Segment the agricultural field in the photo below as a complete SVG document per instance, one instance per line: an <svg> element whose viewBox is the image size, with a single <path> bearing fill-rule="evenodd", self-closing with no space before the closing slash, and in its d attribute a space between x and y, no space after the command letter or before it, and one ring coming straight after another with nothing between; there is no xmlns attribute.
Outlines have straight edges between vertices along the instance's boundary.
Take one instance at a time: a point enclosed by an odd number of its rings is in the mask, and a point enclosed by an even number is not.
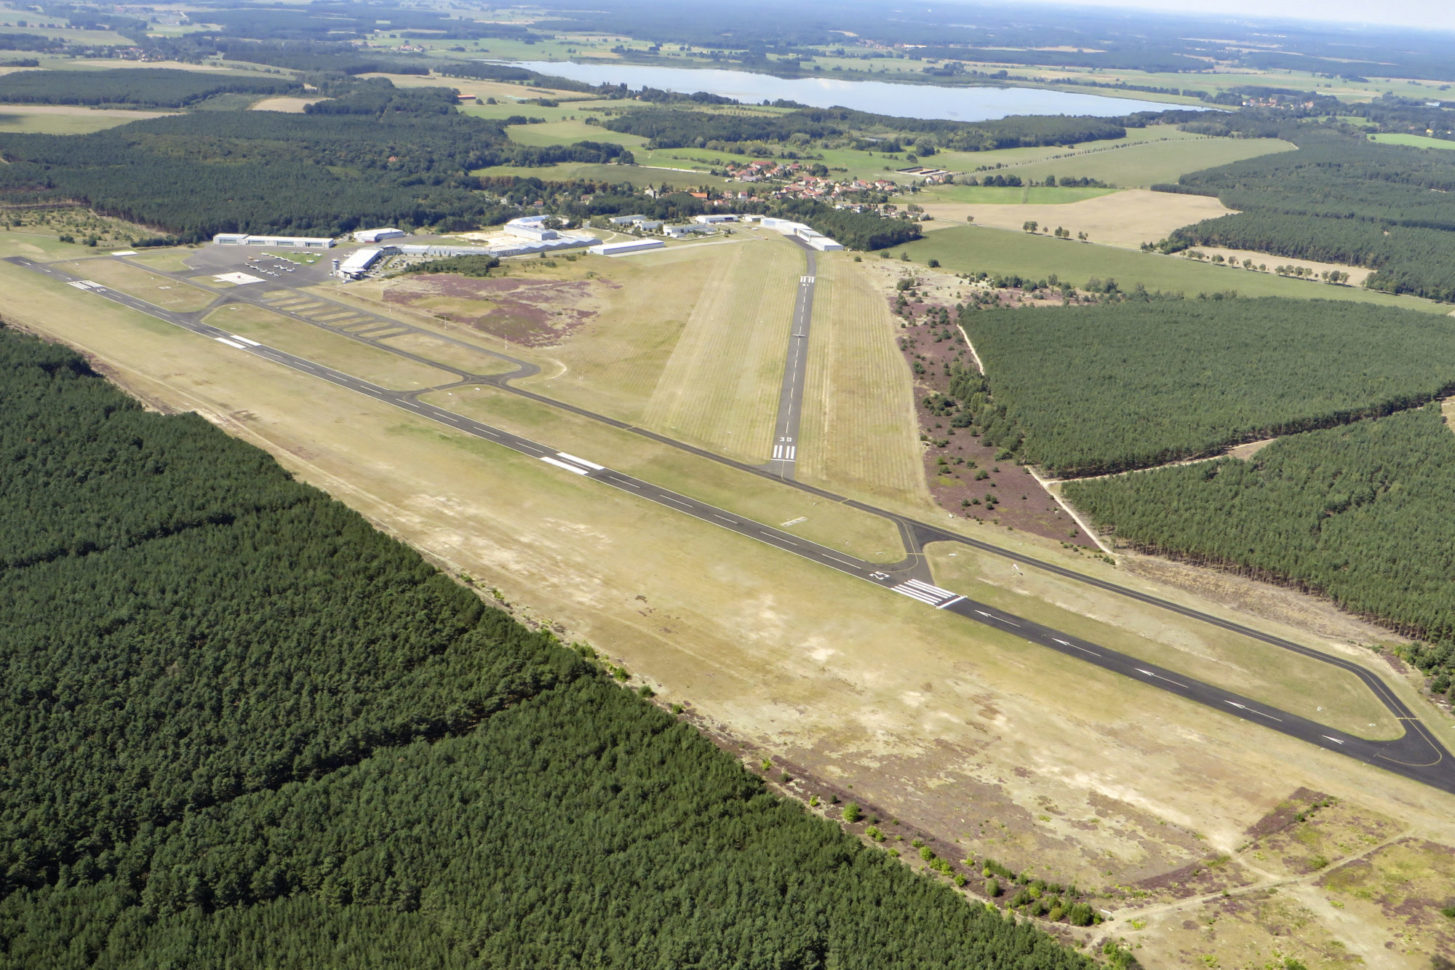
<svg viewBox="0 0 1455 970"><path fill-rule="evenodd" d="M1369 135L1369 140L1377 143L1444 150L1455 149L1455 141L1418 135L1395 133L1377 133Z"/></svg>
<svg viewBox="0 0 1455 970"><path fill-rule="evenodd" d="M1276 139L1238 139L1191 134L1167 125L1128 129L1127 138L1084 143L1069 149L1062 146L1008 149L986 152L940 152L926 161L948 169L973 174L989 171L1019 175L1022 179L1043 182L1048 175L1063 178L1090 178L1120 188L1146 188L1153 184L1174 181L1182 174L1225 163L1293 149L1293 144Z"/></svg>
<svg viewBox="0 0 1455 970"><path fill-rule="evenodd" d="M967 310L961 320L985 367L996 412L1010 425L996 430L997 443L1003 443L1055 475L1074 477L1112 472L1216 453L1234 444L1408 408L1450 392L1455 379L1455 335L1440 317L1415 312L1369 308L1346 302L1263 300L1169 300L1035 310ZM1002 420L982 413L975 424Z"/></svg>
<svg viewBox="0 0 1455 970"><path fill-rule="evenodd" d="M1233 292L1246 297L1283 297L1297 299L1330 299L1367 304L1423 310L1433 314L1447 314L1449 306L1406 295L1396 295L1354 287L1336 286L1154 253L1131 252L1107 246L1056 239L1048 235L961 225L927 233L924 238L885 252L890 259L904 254L921 266L933 258L944 268L958 272L1045 278L1053 274L1080 287L1091 279L1114 280L1126 291L1139 284L1149 291L1187 295ZM1264 258L1270 269L1279 263L1279 257Z"/></svg>
<svg viewBox="0 0 1455 970"><path fill-rule="evenodd" d="M979 192L1016 193L1044 193L1041 201L1028 194L1029 203L1020 203L1014 199L940 202L923 201L943 197L939 191L919 193L920 203L934 220L923 227L928 234L972 221L977 226L1007 230L1022 230L1028 222L1036 222L1040 233L1050 233L1061 226L1076 236L1083 231L1090 242L1100 245L1138 250L1144 243L1161 239L1175 229L1192 222L1229 213L1216 199L1203 196L1179 195L1132 189L1113 192L1091 189L1053 189L978 188ZM976 187L965 187L965 195L972 200ZM1058 193L1066 193L1060 202L1054 201Z"/></svg>
<svg viewBox="0 0 1455 970"><path fill-rule="evenodd" d="M64 135L86 134L144 119L162 116L169 112L125 109L93 108L75 105L0 104L0 132L30 133Z"/></svg>

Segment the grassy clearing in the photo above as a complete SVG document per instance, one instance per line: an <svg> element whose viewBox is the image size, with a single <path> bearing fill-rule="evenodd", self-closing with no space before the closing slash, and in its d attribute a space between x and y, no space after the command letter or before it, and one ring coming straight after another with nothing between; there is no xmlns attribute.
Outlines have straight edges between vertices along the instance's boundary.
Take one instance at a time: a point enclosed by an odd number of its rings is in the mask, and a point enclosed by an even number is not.
<svg viewBox="0 0 1455 970"><path fill-rule="evenodd" d="M894 340L896 324L882 295L847 256L818 255L814 308L796 468L800 480L868 499L896 498L909 503L930 503L923 475L910 371Z"/></svg>
<svg viewBox="0 0 1455 970"><path fill-rule="evenodd" d="M488 98L513 102L542 98L564 102L596 100L579 92L529 85L517 82L432 75L367 74L362 77L386 77L397 87L434 87L447 86L457 89L460 93L480 98L482 105L462 105L464 113L474 113L478 110L497 107L483 104ZM533 116L545 116L554 109L530 105L528 111L522 112L519 104L511 104L505 115L523 113ZM493 114L482 113L482 117L497 117ZM564 106L563 113L571 113ZM528 54L521 59L530 59Z"/></svg>
<svg viewBox="0 0 1455 970"><path fill-rule="evenodd" d="M189 269L187 259L197 251L192 248L157 248L140 250L135 256L125 257L129 262L138 263L157 270L168 272L182 272Z"/></svg>
<svg viewBox="0 0 1455 970"><path fill-rule="evenodd" d="M736 241L695 247L673 247L620 259L584 261L563 265L552 275L578 276L594 272L602 282L592 294L599 304L597 317L561 345L530 356L543 362L544 374L532 381L533 389L632 422L645 422L648 403L659 385L693 314L731 313L731 306L713 306L710 283L755 295L759 278L773 275L773 267L786 259L801 259L780 239L767 241L739 234ZM789 307L782 312L786 322Z"/></svg>
<svg viewBox="0 0 1455 970"><path fill-rule="evenodd" d="M70 135L86 134L145 119L163 116L174 112L119 109L106 109L64 105L0 104L0 132Z"/></svg>
<svg viewBox="0 0 1455 970"><path fill-rule="evenodd" d="M1243 296L1278 296L1306 299L1338 299L1446 313L1450 307L1410 296L1396 296L1363 289L1280 277L1271 274L1206 264L1180 257L1132 252L1112 247L1058 240L1047 236L962 225L930 233L925 238L900 248L921 264L934 257L943 267L955 271L1021 275L1040 279L1055 273L1062 279L1082 286L1089 278L1115 279L1124 290L1140 283L1149 290L1191 295L1232 290Z"/></svg>
<svg viewBox="0 0 1455 970"><path fill-rule="evenodd" d="M302 356L351 375L391 389L408 390L445 384L457 379L456 375L400 358L386 351L320 329L251 304L234 303L223 306L207 316L206 322L284 351Z"/></svg>
<svg viewBox="0 0 1455 970"><path fill-rule="evenodd" d="M1397 738L1404 728L1357 678L1343 670L1207 625L1193 623L1129 599L1110 597L1068 580L1036 570L1015 570L1008 561L956 544L934 544L926 550L939 585L1086 640L1226 688L1356 736L1374 739Z"/></svg>
<svg viewBox="0 0 1455 970"><path fill-rule="evenodd" d="M1398 133L1376 133L1369 136L1370 140L1377 143L1446 150L1455 149L1455 141L1430 137Z"/></svg>
<svg viewBox="0 0 1455 970"><path fill-rule="evenodd" d="M700 248L711 259L703 286L687 313L685 324L641 415L644 426L742 460L765 461L769 458L799 279L805 265L803 256L786 242L775 245L758 243Z"/></svg>
<svg viewBox="0 0 1455 970"><path fill-rule="evenodd" d="M478 375L487 375L504 373L514 369L516 365L499 357L424 333L409 333L385 338L379 342L439 363L459 368Z"/></svg>
<svg viewBox="0 0 1455 970"><path fill-rule="evenodd" d="M60 264L58 268L86 279L92 280L139 298L164 309L185 312L201 310L217 300L218 293L153 273L143 268L109 257L99 257Z"/></svg>
<svg viewBox="0 0 1455 970"><path fill-rule="evenodd" d="M475 387L430 393L425 400L571 453L608 464L613 468L855 556L878 562L898 561L905 554L896 528L888 521L692 455L633 434L603 426L595 422L492 388Z"/></svg>
<svg viewBox="0 0 1455 970"><path fill-rule="evenodd" d="M305 112L306 107L325 99L313 97L280 96L261 99L251 104L248 110L263 111L270 111L299 114Z"/></svg>

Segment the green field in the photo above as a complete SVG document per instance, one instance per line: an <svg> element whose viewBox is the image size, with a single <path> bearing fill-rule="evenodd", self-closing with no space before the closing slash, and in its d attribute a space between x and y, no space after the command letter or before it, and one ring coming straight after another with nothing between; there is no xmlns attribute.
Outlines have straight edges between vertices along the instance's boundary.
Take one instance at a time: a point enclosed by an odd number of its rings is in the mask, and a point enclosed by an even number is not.
<svg viewBox="0 0 1455 970"><path fill-rule="evenodd" d="M1124 290L1140 284L1150 291L1189 295L1233 291L1244 296L1279 296L1303 299L1338 299L1423 310L1432 313L1448 313L1449 307L1413 297L1392 295L1353 287L1335 286L1167 256L1062 241L1043 235L968 226L939 229L916 241L895 249L890 255L895 257L902 251L921 264L936 258L943 267L960 272L984 272L994 275L1016 274L1034 279L1054 274L1079 286L1091 279L1115 279Z"/></svg>
<svg viewBox="0 0 1455 970"><path fill-rule="evenodd" d="M928 187L916 194L915 200L921 204L928 202L941 202L995 204L1059 204L1075 202L1110 194L1117 189L1088 187L997 186L945 185Z"/></svg>
<svg viewBox="0 0 1455 970"><path fill-rule="evenodd" d="M158 117L168 112L116 109L94 109L75 106L21 105L0 104L0 132L31 133L62 135L79 135L114 127L147 118Z"/></svg>
<svg viewBox="0 0 1455 970"><path fill-rule="evenodd" d="M1369 136L1370 140L1379 143L1425 148L1450 150L1455 148L1455 141L1411 134L1391 133L1376 133Z"/></svg>

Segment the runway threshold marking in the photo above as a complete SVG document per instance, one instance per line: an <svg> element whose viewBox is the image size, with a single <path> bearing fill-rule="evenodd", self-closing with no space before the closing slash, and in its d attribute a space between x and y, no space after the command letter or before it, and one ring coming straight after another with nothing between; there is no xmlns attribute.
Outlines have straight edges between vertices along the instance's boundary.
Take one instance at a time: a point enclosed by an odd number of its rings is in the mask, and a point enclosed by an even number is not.
<svg viewBox="0 0 1455 970"><path fill-rule="evenodd" d="M551 456L540 456L540 460L547 463L582 476L587 475L589 470L585 468L562 461Z"/></svg>
<svg viewBox="0 0 1455 970"><path fill-rule="evenodd" d="M915 579L912 579L891 587L893 591L937 608L941 608L965 598L952 592Z"/></svg>

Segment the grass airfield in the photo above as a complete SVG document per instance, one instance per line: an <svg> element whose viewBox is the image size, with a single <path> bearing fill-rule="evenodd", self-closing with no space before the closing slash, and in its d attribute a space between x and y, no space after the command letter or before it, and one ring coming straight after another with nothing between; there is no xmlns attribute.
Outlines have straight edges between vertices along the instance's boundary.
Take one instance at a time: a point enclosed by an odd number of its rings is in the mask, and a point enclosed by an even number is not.
<svg viewBox="0 0 1455 970"><path fill-rule="evenodd" d="M872 813L935 833L972 854L1098 890L1115 919L1093 932L1129 941L1146 967L1263 965L1280 953L1315 965L1420 968L1452 944L1444 924L1424 917L1452 875L1455 838L1448 797L864 585L693 519L674 515L379 403L281 369L1 262L6 319L77 347L153 406L198 411L482 588L494 589L522 616L604 651L711 729L796 769L792 791L806 798L819 783L849 790ZM500 351L542 367L521 386L747 461L766 460L801 253L770 234L741 232L715 246L681 247L615 260L511 261L506 279L583 281L590 321L553 346L530 347L387 300L390 284L324 285L305 291L400 318L427 330L385 342L442 364L498 374ZM1192 594L1036 539L953 518L931 505L920 468L911 379L883 293L849 254L820 256L799 466L800 480L1213 612L1234 612L1228 584ZM495 389L438 390L455 376L264 308L238 304L212 310L209 322L641 476L870 560L889 561L903 554L892 526L878 519ZM1120 250L1156 206L1102 190L972 191L916 194L937 218L925 240L897 250L957 270L1107 278L1155 289L1363 299L1442 310L1424 302ZM1013 574L1006 561L957 548L929 550L938 584L1084 635L1371 738L1398 733L1367 695L1335 673L1048 576ZM173 310L204 310L225 289L172 279L189 251L159 249L120 262L38 226L0 234L0 253L66 262L84 275ZM1061 157L984 153L935 163L1006 164L1025 175L1115 173L1118 186L1158 180L1207 157L1207 141L1146 138L1141 130L1122 147ZM1249 622L1377 669L1449 744L1455 727L1361 645L1368 638L1342 623L1313 634L1262 617ZM572 138L584 105L479 105L555 119L520 130L537 139ZM1337 803L1264 834L1256 826L1299 800L1299 789L1335 795ZM703 176L643 167L599 166L597 176L696 186ZM1093 246L1028 235L1014 227L1036 217L1090 230ZM660 152L642 157L668 167L709 167L712 158ZM869 174L896 163L862 153L835 161ZM483 97L550 93L479 81ZM442 337L472 340L479 352L461 351ZM1297 941L1269 931L1296 924ZM519 173L562 178L561 168Z"/></svg>

